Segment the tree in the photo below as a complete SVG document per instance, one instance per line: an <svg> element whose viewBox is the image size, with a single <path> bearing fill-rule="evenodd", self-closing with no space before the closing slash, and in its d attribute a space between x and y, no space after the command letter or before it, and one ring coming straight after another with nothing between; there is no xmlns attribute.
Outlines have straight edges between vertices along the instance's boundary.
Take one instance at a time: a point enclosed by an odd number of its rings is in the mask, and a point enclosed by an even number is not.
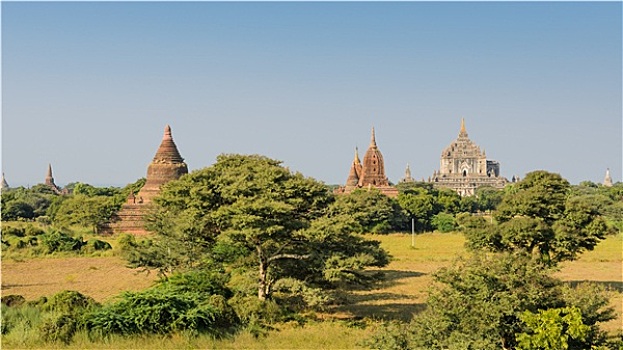
<svg viewBox="0 0 623 350"><path fill-rule="evenodd" d="M53 214L52 219L53 223L61 226L74 225L81 225L91 227L94 233L99 233L101 228L105 224L110 220L118 208L112 197L100 196L89 197L81 194L77 194L66 198L53 207Z"/></svg>
<svg viewBox="0 0 623 350"><path fill-rule="evenodd" d="M575 259L581 252L592 249L604 236L608 229L596 203L585 197L574 197L569 194L570 184L559 175L542 171L536 171L529 174L510 191L506 193L494 216L498 224L476 226L465 231L469 246L475 249L485 248L497 251L512 251L528 253L550 265L555 265L562 261Z"/></svg>
<svg viewBox="0 0 623 350"><path fill-rule="evenodd" d="M398 194L398 202L403 209L407 212L409 217L416 219L416 228L419 232L430 228L430 221L434 211L434 197L425 190L416 188L411 191Z"/></svg>
<svg viewBox="0 0 623 350"><path fill-rule="evenodd" d="M514 349L526 338L535 334L535 330L524 316L545 311L548 315L557 312L552 310L575 310L571 319L555 321L572 323L576 330L581 330L582 336L575 336L568 340L573 349L586 349L604 344L606 340L596 323L614 318L613 309L609 307L603 291L593 287L571 290L559 280L551 277L547 266L524 255L499 253L495 254L480 254L458 260L451 266L440 270L433 275L435 283L429 293L426 310L419 314L403 329L381 329L381 336L375 336L372 346L376 348L391 345L401 349ZM543 329L547 333L556 331Z"/></svg>
<svg viewBox="0 0 623 350"><path fill-rule="evenodd" d="M282 167L280 162L261 156L221 155L213 166L193 172L165 185L159 197L155 199L156 211L148 219L148 228L156 234L150 250L160 261L150 262L148 258L137 262L145 267L159 266L170 270L198 268L206 263L222 262L237 272L254 267L257 278L257 297L262 300L271 299L275 281L286 278L293 278L315 284L342 282L350 277L356 283L359 271L368 266L382 266L388 262L388 256L377 244L352 234L358 227L352 220L343 221L344 216L328 209L335 199L323 184ZM153 249L165 251L159 255L153 253Z"/></svg>
<svg viewBox="0 0 623 350"><path fill-rule="evenodd" d="M483 186L476 189L476 200L479 211L495 210L502 200L503 196L503 191L489 186Z"/></svg>
<svg viewBox="0 0 623 350"><path fill-rule="evenodd" d="M386 233L395 230L399 230L404 228L407 221L400 207L396 201L380 192L379 190L373 188L369 189L358 189L347 195L338 196L335 203L331 207L331 211L333 215L338 215L349 216L355 219L361 229L361 233Z"/></svg>

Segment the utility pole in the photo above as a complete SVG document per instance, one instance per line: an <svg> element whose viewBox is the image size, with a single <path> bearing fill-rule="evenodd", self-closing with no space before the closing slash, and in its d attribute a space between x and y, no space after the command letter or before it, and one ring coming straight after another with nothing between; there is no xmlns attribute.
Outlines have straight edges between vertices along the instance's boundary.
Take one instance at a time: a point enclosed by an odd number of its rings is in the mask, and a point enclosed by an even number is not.
<svg viewBox="0 0 623 350"><path fill-rule="evenodd" d="M412 247L415 247L415 220L416 219L412 218L412 241L411 243Z"/></svg>

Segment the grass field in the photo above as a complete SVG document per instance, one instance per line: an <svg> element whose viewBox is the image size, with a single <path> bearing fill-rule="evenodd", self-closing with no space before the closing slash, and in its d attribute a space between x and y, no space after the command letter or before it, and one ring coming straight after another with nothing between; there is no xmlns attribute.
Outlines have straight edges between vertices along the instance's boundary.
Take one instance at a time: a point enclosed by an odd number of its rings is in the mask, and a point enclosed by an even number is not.
<svg viewBox="0 0 623 350"><path fill-rule="evenodd" d="M315 322L302 326L295 324L280 325L279 331L272 331L267 338L256 338L244 332L233 339L215 340L205 337L189 338L179 335L160 337L114 338L108 342L94 344L85 337L78 337L70 347L75 349L90 348L116 349L158 348L266 349L357 348L360 341L373 331L375 323L371 321L352 321L362 319L380 320L397 319L408 320L412 314L423 310L428 288L432 280L431 273L444 266L450 265L456 257L465 253L463 235L430 233L416 236L415 247L411 247L411 236L406 234L395 234L384 236L368 236L379 241L391 254L394 260L383 269L388 279L376 289L351 292L348 296L350 303L320 316L326 322ZM2 262L2 294L21 294L30 300L66 289L77 290L103 302L125 290L140 290L152 284L156 275L139 274L125 267L124 263L119 257L64 257L34 259ZM618 318L603 325L603 329L614 333L623 329L623 236L609 236L593 250L584 254L576 261L564 263L556 276L571 283L583 281L596 281L607 287Z"/></svg>

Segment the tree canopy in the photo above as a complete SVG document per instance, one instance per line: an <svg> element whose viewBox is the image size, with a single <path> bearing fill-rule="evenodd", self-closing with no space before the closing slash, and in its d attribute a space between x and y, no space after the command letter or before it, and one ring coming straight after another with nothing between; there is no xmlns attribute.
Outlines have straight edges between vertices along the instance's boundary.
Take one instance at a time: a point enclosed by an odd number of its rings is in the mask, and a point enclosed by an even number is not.
<svg viewBox="0 0 623 350"><path fill-rule="evenodd" d="M156 210L149 218L148 228L156 234L152 243L144 249L144 254L135 255L134 265L158 269L162 272L198 268L206 264L220 263L230 267L233 274L254 271L257 278L256 293L260 300L271 299L276 281L292 278L314 286L333 286L344 283L363 283L366 279L362 271L366 266L384 266L388 261L387 253L380 248L378 242L366 240L352 233L359 230L357 222L331 207L335 202L335 198L322 183L284 168L279 161L256 155L220 155L214 165L191 173L165 185L160 196L155 199Z"/></svg>
<svg viewBox="0 0 623 350"><path fill-rule="evenodd" d="M573 260L583 251L592 249L608 233L608 228L600 212L598 203L585 196L572 196L569 183L559 175L543 171L536 171L527 174L525 178L505 194L494 215L496 223L489 223L481 218L470 218L464 225L469 247L476 249L485 248L495 251L509 251L530 254L551 265L567 260Z"/></svg>

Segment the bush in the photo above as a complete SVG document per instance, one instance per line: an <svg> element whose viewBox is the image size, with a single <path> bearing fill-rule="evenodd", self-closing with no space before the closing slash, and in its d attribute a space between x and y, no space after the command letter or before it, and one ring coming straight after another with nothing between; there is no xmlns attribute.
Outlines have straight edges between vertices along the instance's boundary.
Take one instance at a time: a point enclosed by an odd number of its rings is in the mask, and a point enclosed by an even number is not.
<svg viewBox="0 0 623 350"><path fill-rule="evenodd" d="M444 233L453 231L457 228L457 224L455 219L452 214L445 213L441 212L433 216L431 223L434 228L440 232Z"/></svg>
<svg viewBox="0 0 623 350"><path fill-rule="evenodd" d="M78 327L78 321L76 316L74 315L63 313L59 314L53 313L48 315L38 327L41 337L45 341L52 342L61 341L66 344L69 344Z"/></svg>
<svg viewBox="0 0 623 350"><path fill-rule="evenodd" d="M196 271L185 274L174 275L169 279L145 291L124 293L119 301L89 313L85 315L85 325L94 332L102 334L116 333L125 335L147 333L165 334L178 331L206 332L217 336L229 331L240 323L239 319L233 309L226 301L226 296L232 293L224 287L225 275L219 272Z"/></svg>
<svg viewBox="0 0 623 350"><path fill-rule="evenodd" d="M41 241L42 245L47 249L47 253L59 252L68 251L79 251L84 243L82 239L78 239L74 238L68 234L56 230L42 236Z"/></svg>
<svg viewBox="0 0 623 350"><path fill-rule="evenodd" d="M6 226L2 228L2 234L6 236L24 237L25 236L25 232L23 228L19 227L10 226Z"/></svg>
<svg viewBox="0 0 623 350"><path fill-rule="evenodd" d="M25 303L25 298L21 295L5 295L1 297L1 302L2 304L7 306L8 307L14 307L19 306Z"/></svg>
<svg viewBox="0 0 623 350"><path fill-rule="evenodd" d="M121 301L86 315L85 322L88 329L100 334L117 333L126 335L133 334L149 333L164 334L181 330L204 331L217 335L224 331L226 331L237 323L237 318L231 307L227 304L222 296L215 295L207 296L201 293L188 293L178 294L171 291L162 291L157 288L153 288L142 292L123 294Z"/></svg>
<svg viewBox="0 0 623 350"><path fill-rule="evenodd" d="M101 240L95 239L90 239L82 248L82 250L86 253L91 253L99 251L104 251L112 249L112 246L107 242Z"/></svg>
<svg viewBox="0 0 623 350"><path fill-rule="evenodd" d="M86 309L99 305L93 298L84 295L76 291L65 290L58 293L43 302L42 309L46 311L52 311L66 313L78 313Z"/></svg>
<svg viewBox="0 0 623 350"><path fill-rule="evenodd" d="M25 228L25 232L26 236L37 236L45 234L46 232L42 229L31 224L28 224Z"/></svg>

